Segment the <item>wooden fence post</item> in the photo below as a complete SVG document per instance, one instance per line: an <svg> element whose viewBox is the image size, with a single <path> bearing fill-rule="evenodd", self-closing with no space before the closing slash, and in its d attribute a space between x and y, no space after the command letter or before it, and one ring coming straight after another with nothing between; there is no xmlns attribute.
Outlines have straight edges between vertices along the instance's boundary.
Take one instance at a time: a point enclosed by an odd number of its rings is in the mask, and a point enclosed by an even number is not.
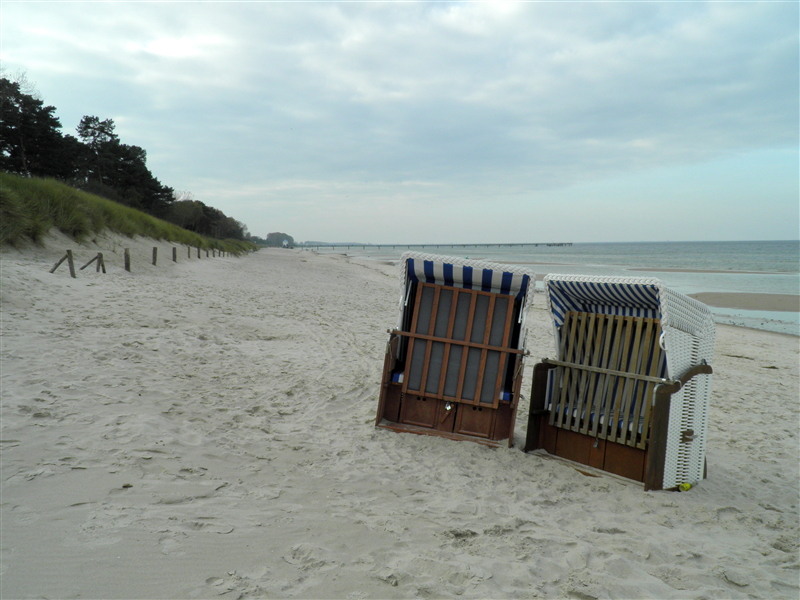
<svg viewBox="0 0 800 600"><path fill-rule="evenodd" d="M83 270L89 266L89 265L98 260L98 257L101 255L100 254L96 255L79 269L79 270ZM99 268L99 263L98 266Z"/></svg>
<svg viewBox="0 0 800 600"><path fill-rule="evenodd" d="M73 278L76 278L76 275L74 265L73 255L71 250L67 250L65 255L56 263L50 271L50 273L54 273L59 266L66 260L70 269L70 273Z"/></svg>
<svg viewBox="0 0 800 600"><path fill-rule="evenodd" d="M200 249L201 248L197 247L197 258L200 259L201 257L200 253Z"/></svg>
<svg viewBox="0 0 800 600"><path fill-rule="evenodd" d="M60 260L56 262L56 263L50 271L50 273L54 273L57 269L67 258L67 254L65 254Z"/></svg>
<svg viewBox="0 0 800 600"><path fill-rule="evenodd" d="M131 271L130 258L130 251L127 247L124 250L124 266L125 270L129 272Z"/></svg>
<svg viewBox="0 0 800 600"><path fill-rule="evenodd" d="M177 262L177 249L176 247L172 247L172 256L173 262Z"/></svg>
<svg viewBox="0 0 800 600"><path fill-rule="evenodd" d="M153 247L152 256L152 263L155 267L157 264L157 247Z"/></svg>
<svg viewBox="0 0 800 600"><path fill-rule="evenodd" d="M207 259L209 256L209 250L207 249L205 250Z"/></svg>
<svg viewBox="0 0 800 600"><path fill-rule="evenodd" d="M191 247L189 246L187 246L187 258L191 258Z"/></svg>
<svg viewBox="0 0 800 600"><path fill-rule="evenodd" d="M99 272L102 268L102 271L105 275L106 271L103 255L102 253L98 253L97 258L98 259L97 264L96 272Z"/></svg>
<svg viewBox="0 0 800 600"><path fill-rule="evenodd" d="M71 276L71 277L76 278L76 275L72 250L67 250L66 252L67 256L67 260Z"/></svg>

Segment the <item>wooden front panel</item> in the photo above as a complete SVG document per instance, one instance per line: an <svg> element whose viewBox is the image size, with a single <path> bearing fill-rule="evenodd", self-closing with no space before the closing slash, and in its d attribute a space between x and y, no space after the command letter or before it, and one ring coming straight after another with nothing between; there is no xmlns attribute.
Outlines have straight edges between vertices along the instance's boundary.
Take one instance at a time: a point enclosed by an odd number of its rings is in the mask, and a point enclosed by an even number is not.
<svg viewBox="0 0 800 600"><path fill-rule="evenodd" d="M447 401L440 400L436 400L438 406L437 411L437 422L436 429L440 431L453 432L457 421L457 416L460 408L458 404Z"/></svg>
<svg viewBox="0 0 800 600"><path fill-rule="evenodd" d="M462 405L459 409L456 422L455 432L461 434L470 435L487 438L491 437L497 411L494 409L486 407Z"/></svg>
<svg viewBox="0 0 800 600"><path fill-rule="evenodd" d="M593 439L587 436L567 430L562 429L558 431L556 445L556 455L582 464L588 465Z"/></svg>
<svg viewBox="0 0 800 600"><path fill-rule="evenodd" d="M402 392L399 384L391 383L383 387L383 399L382 412L378 418L384 418L392 422L399 422L400 418L400 411Z"/></svg>
<svg viewBox="0 0 800 600"><path fill-rule="evenodd" d="M444 286L436 284L420 283L416 290L414 315L410 327L411 333L403 387L404 392L466 404L497 408L509 369L513 368L518 350L511 348L515 309L513 297L499 294Z"/></svg>
<svg viewBox="0 0 800 600"><path fill-rule="evenodd" d="M540 420L540 430L538 438L538 445L527 448L526 446L526 451L541 448L545 450L548 454L556 455L556 445L559 429L549 424L548 420L544 418Z"/></svg>
<svg viewBox="0 0 800 600"><path fill-rule="evenodd" d="M643 450L612 442L608 442L605 453L605 458L603 470L631 479L638 481L644 481L645 461L645 451Z"/></svg>
<svg viewBox="0 0 800 600"><path fill-rule="evenodd" d="M640 449L595 438L576 432L559 428L549 424L546 419L542 419L538 447L553 455L640 482L644 481L646 458L646 452Z"/></svg>
<svg viewBox="0 0 800 600"><path fill-rule="evenodd" d="M607 441L595 438L594 437L590 446L588 465L600 469L604 469L605 465L605 457L607 449Z"/></svg>
<svg viewBox="0 0 800 600"><path fill-rule="evenodd" d="M437 424L438 403L436 399L427 398L410 394L405 394L401 407L400 414L400 422L406 424L430 428L436 428Z"/></svg>
<svg viewBox="0 0 800 600"><path fill-rule="evenodd" d="M501 403L495 412L494 424L494 428L490 438L496 440L509 439L509 448L513 441L513 433L515 420L516 408L509 403Z"/></svg>

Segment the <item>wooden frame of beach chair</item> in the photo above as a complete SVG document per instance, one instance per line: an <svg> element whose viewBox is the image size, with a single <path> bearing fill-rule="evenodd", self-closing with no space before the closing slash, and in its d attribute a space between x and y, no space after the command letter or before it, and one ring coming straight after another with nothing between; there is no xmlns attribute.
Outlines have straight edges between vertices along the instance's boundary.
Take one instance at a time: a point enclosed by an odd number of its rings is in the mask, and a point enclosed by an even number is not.
<svg viewBox="0 0 800 600"><path fill-rule="evenodd" d="M659 280L650 278L624 278L548 275L544 281L555 332L557 359L545 359L535 366L525 451L542 449L551 454L644 483L646 490L673 489L682 484L697 484L705 475L705 453L715 325L707 306L665 287Z"/></svg>
<svg viewBox="0 0 800 600"><path fill-rule="evenodd" d="M457 440L468 439L494 446L506 438L512 446L514 424L520 391L525 350L523 343L523 319L535 277L529 270L480 261L408 252L401 259L401 299L398 326L390 331L385 357L376 425L398 431L437 435Z"/></svg>

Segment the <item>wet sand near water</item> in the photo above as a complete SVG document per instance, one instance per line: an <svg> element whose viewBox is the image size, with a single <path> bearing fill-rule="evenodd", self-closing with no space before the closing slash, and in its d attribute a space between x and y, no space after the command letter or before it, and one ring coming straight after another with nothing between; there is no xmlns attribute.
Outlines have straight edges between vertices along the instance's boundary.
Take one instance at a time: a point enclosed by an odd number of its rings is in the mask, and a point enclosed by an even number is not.
<svg viewBox="0 0 800 600"><path fill-rule="evenodd" d="M746 310L792 312L800 312L800 296L785 294L732 293L703 292L688 295L710 306Z"/></svg>
<svg viewBox="0 0 800 600"><path fill-rule="evenodd" d="M629 268L628 271L647 272L664 272L687 273L702 273L725 274L753 274L757 275L774 274L785 274L787 273L774 272L752 271L717 270L692 269L678 268Z"/></svg>

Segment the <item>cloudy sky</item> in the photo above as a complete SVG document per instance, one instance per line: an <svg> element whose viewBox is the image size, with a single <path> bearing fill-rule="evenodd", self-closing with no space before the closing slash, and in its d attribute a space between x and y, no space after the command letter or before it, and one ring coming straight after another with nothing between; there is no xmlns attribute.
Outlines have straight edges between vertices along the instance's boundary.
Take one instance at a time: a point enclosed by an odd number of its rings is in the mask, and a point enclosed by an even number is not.
<svg viewBox="0 0 800 600"><path fill-rule="evenodd" d="M150 169L162 183L186 192L246 224L255 236L283 230L299 240L425 243L797 239L799 235L798 66L799 3L787 2L21 2L2 0L0 59L7 75L23 70L46 104L55 106L65 132L73 134L83 114L114 119L121 141L145 148Z"/></svg>

